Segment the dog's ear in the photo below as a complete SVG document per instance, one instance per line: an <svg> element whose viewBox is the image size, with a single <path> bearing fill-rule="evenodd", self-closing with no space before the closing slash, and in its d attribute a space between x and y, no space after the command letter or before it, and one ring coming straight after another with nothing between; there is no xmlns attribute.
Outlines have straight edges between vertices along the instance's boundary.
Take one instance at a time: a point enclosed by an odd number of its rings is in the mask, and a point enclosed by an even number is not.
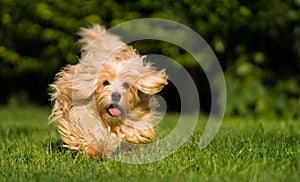
<svg viewBox="0 0 300 182"><path fill-rule="evenodd" d="M144 93L148 95L153 95L157 93L162 90L164 86L168 84L167 80L167 76L165 72L165 70L159 71L161 72L156 72L152 70L143 75L136 81L136 85L137 89Z"/></svg>
<svg viewBox="0 0 300 182"><path fill-rule="evenodd" d="M73 75L73 80L72 91L73 91L72 95L73 99L78 100L86 99L91 97L94 93L97 85L96 85L98 80L97 79L97 71L97 67L92 65L93 66L86 65L83 63L77 65Z"/></svg>

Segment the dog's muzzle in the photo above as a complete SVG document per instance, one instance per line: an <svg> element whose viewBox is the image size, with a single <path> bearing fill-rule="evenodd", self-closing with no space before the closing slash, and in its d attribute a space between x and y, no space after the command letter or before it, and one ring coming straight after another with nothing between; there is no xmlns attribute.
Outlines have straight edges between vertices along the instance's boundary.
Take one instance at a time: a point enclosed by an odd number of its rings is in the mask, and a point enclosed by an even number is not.
<svg viewBox="0 0 300 182"><path fill-rule="evenodd" d="M121 94L117 92L113 92L111 95L112 104L108 107L107 112L108 112L110 116L115 117L117 117L122 114L122 111L118 103L119 103L119 102L121 98Z"/></svg>

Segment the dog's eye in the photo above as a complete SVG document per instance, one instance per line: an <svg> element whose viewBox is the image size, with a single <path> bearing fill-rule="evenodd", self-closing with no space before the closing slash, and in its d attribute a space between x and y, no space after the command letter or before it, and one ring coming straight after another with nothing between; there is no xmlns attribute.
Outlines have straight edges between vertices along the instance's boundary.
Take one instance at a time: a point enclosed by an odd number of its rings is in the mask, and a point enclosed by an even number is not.
<svg viewBox="0 0 300 182"><path fill-rule="evenodd" d="M110 84L107 80L103 82L103 85L106 86Z"/></svg>
<svg viewBox="0 0 300 182"><path fill-rule="evenodd" d="M124 84L123 82L123 86L126 90L127 89L131 86L126 82Z"/></svg>

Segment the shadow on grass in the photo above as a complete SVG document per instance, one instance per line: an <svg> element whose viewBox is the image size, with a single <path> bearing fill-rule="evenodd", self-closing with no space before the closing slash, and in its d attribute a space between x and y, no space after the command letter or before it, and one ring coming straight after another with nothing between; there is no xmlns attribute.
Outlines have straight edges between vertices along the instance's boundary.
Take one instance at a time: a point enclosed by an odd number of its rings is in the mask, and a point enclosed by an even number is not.
<svg viewBox="0 0 300 182"><path fill-rule="evenodd" d="M79 153L78 151L70 150L69 148L65 147L64 148L64 144L62 140L60 139L50 139L46 141L45 142L43 146L49 153L56 153L60 155L71 155L74 159Z"/></svg>
<svg viewBox="0 0 300 182"><path fill-rule="evenodd" d="M63 146L64 144L61 139L50 139L44 143L44 147L48 149L46 150L49 152L54 152L65 153L68 149Z"/></svg>

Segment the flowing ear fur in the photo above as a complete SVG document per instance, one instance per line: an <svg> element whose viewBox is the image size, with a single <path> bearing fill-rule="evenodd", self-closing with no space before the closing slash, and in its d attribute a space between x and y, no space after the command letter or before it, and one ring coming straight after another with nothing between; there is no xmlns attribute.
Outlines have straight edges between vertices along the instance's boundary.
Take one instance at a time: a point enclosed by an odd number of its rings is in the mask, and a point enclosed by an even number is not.
<svg viewBox="0 0 300 182"><path fill-rule="evenodd" d="M168 84L167 80L167 76L164 69L159 72L156 72L152 70L146 73L137 80L136 85L138 89L139 90L144 93L148 95L153 95L157 93L162 90L164 86Z"/></svg>

